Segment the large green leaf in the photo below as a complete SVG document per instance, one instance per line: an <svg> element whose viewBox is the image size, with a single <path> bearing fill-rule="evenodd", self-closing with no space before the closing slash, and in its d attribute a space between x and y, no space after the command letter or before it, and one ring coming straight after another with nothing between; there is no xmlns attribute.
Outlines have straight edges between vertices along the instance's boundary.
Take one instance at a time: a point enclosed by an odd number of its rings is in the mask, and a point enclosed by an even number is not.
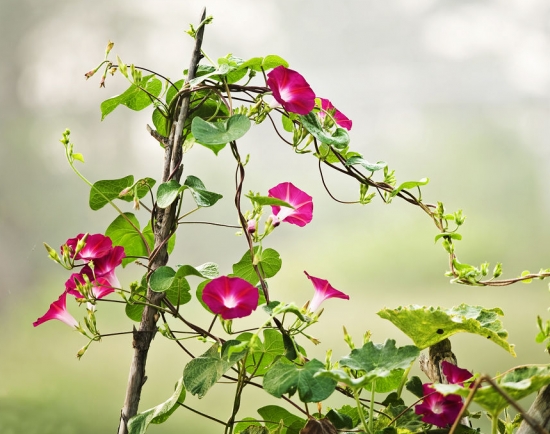
<svg viewBox="0 0 550 434"><path fill-rule="evenodd" d="M122 261L123 267L137 259L136 257L142 257L148 254L147 249L142 237L140 235L140 226L138 221L134 214L130 213L126 213L120 215L110 224L105 233L112 241L114 246L123 246L126 256Z"/></svg>
<svg viewBox="0 0 550 434"><path fill-rule="evenodd" d="M371 163L366 160L360 155L355 155L348 158L345 163L347 167L351 165L359 164L368 170L372 172L380 170L387 167L387 163L383 161L379 161L376 163Z"/></svg>
<svg viewBox="0 0 550 434"><path fill-rule="evenodd" d="M177 197L180 191L181 185L175 180L170 180L159 185L157 192L157 203L158 207L163 208L167 208L171 204L172 204Z"/></svg>
<svg viewBox="0 0 550 434"><path fill-rule="evenodd" d="M378 312L379 316L390 321L414 341L416 346L423 349L433 345L454 334L461 332L466 332L480 335L492 341L503 348L515 357L513 346L507 342L508 333L503 328L499 316L504 315L500 308L486 309L480 306L471 306L463 304L456 307L449 309L412 305L408 307L399 307L395 309L384 309Z"/></svg>
<svg viewBox="0 0 550 434"><path fill-rule="evenodd" d="M194 176L190 175L186 179L183 186L189 188L194 199L198 207L209 207L214 205L219 200L223 197L221 194L216 193L206 190L205 186L202 181L198 178Z"/></svg>
<svg viewBox="0 0 550 434"><path fill-rule="evenodd" d="M279 426L282 421L283 427L279 434L299 434L301 428L305 426L306 420L299 417L291 413L287 410L281 407L274 405L270 405L259 408L258 411L264 421L273 421L271 422L266 422L266 427L270 428L270 432L279 432L275 431Z"/></svg>
<svg viewBox="0 0 550 434"><path fill-rule="evenodd" d="M179 268L173 278L169 287L166 291L166 298L175 306L179 306L187 303L191 300L190 289L191 289L189 284L185 277L185 269Z"/></svg>
<svg viewBox="0 0 550 434"><path fill-rule="evenodd" d="M108 99L101 103L102 120L121 104L133 110L138 111L143 109L150 105L153 101L153 97L158 97L162 89L162 84L160 80L154 77L154 75L149 75L142 78L138 84L133 84L123 93L117 96Z"/></svg>
<svg viewBox="0 0 550 434"><path fill-rule="evenodd" d="M299 116L300 119L305 128L319 141L340 150L346 148L350 141L349 135L345 129L339 128L331 135L324 130L321 125L317 116L313 111L308 114Z"/></svg>
<svg viewBox="0 0 550 434"><path fill-rule="evenodd" d="M183 265L179 266L178 271L178 275L181 271L183 277L193 275L199 277L207 279L213 279L219 276L219 267L216 263L208 262L195 267L188 265Z"/></svg>
<svg viewBox="0 0 550 434"><path fill-rule="evenodd" d="M410 189L415 188L426 185L429 183L429 178L422 178L421 180L417 181L408 181L403 183L396 188L391 192L390 197L394 197L395 196L401 191L404 189Z"/></svg>
<svg viewBox="0 0 550 434"><path fill-rule="evenodd" d="M381 393L385 393L396 389L399 385L404 372L418 356L420 351L417 347L412 345L396 348L394 340L389 339L382 344L375 344L372 342L367 342L361 349L355 349L347 356L342 358L339 362L341 366L360 371L362 375L357 376L357 378L351 376L348 372L337 370L321 372L318 376L333 378L334 380L343 382L350 387L354 389L366 388L370 391L375 383L375 391Z"/></svg>
<svg viewBox="0 0 550 434"><path fill-rule="evenodd" d="M285 354L285 347L283 342L283 338L280 332L272 329L267 329L263 331L264 341L263 342L258 338L255 339L249 350L249 354L246 360L246 368L249 373L253 373L257 376L262 376L266 374L274 362ZM240 341L249 342L253 336L252 333L243 333L236 338Z"/></svg>
<svg viewBox="0 0 550 434"><path fill-rule="evenodd" d="M236 363L245 356L246 350L230 353L230 346L240 346L242 342L235 340L225 341L221 349L218 343L215 344L202 355L192 360L184 367L183 378L185 387L191 394L196 395L200 398L204 397L207 392L222 376L226 372Z"/></svg>
<svg viewBox="0 0 550 434"><path fill-rule="evenodd" d="M223 145L236 140L244 136L249 129L251 124L247 116L240 114L236 114L227 119L214 122L209 122L197 117L194 118L191 125L191 131L197 142L203 145ZM210 148L217 154L221 148Z"/></svg>
<svg viewBox="0 0 550 434"><path fill-rule="evenodd" d="M250 194L251 195L244 195L248 198L259 205L264 206L281 206L290 208L295 209L292 205L280 199L273 197L266 196L262 196Z"/></svg>
<svg viewBox="0 0 550 434"><path fill-rule="evenodd" d="M506 392L513 400L518 401L538 391L545 386L550 384L550 365L544 366L528 366L518 367L497 378L497 385ZM499 392L490 385L486 385L477 389L473 398L474 401L485 409L491 414L498 414L510 404ZM452 393L467 397L472 390L468 387L461 387L460 385L442 384L434 384L434 388L444 394Z"/></svg>
<svg viewBox="0 0 550 434"><path fill-rule="evenodd" d="M255 246L254 250L257 265L264 274L265 279L272 277L281 269L282 261L278 252L270 248L263 250L259 254L259 246ZM246 280L253 285L259 284L259 278L256 273L253 266L253 259L249 250L243 256L239 262L233 265L233 274Z"/></svg>
<svg viewBox="0 0 550 434"><path fill-rule="evenodd" d="M130 175L123 178L112 180L101 180L94 183L90 190L89 205L92 210L98 210L114 199L118 198L121 191L133 185L134 183L134 177Z"/></svg>
<svg viewBox="0 0 550 434"><path fill-rule="evenodd" d="M314 359L301 366L296 365L284 359L281 359L273 365L264 376L263 386L266 391L272 395L279 398L284 394L288 393L291 397L297 390L301 402L319 402L324 400L330 396L335 389L337 382L331 378L322 377L314 378L315 374L324 369L324 364L318 360Z"/></svg>
<svg viewBox="0 0 550 434"><path fill-rule="evenodd" d="M128 423L128 434L145 434L146 430L150 423L159 424L165 422L175 410L179 407L179 403L184 403L186 392L183 386L183 377L176 384L174 393L168 400L154 407L136 415L131 418Z"/></svg>

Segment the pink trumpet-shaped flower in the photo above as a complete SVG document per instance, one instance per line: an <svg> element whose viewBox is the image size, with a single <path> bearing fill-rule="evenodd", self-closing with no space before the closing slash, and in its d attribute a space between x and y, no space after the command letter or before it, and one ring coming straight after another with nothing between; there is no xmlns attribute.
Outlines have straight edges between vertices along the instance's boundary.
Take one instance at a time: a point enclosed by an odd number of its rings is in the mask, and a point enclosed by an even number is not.
<svg viewBox="0 0 550 434"><path fill-rule="evenodd" d="M80 273L75 273L65 282L66 292L78 298L82 298L85 296L78 291L76 281L83 285L87 284L84 278L84 274L92 284L92 293L96 299L100 299L115 291L115 289L121 287L120 283L115 274L115 268L120 265L125 255L123 247L117 246L110 250L107 254L93 261L94 266L93 270L89 265L85 265L82 269Z"/></svg>
<svg viewBox="0 0 550 434"><path fill-rule="evenodd" d="M251 314L257 308L259 297L258 289L245 280L238 277L233 277L221 276L212 280L203 288L202 299L212 312L216 314L220 314L222 318L226 320L245 317Z"/></svg>
<svg viewBox="0 0 550 434"><path fill-rule="evenodd" d="M272 206L272 212L280 221L284 221L302 227L312 221L313 206L312 197L307 194L293 185L292 183L287 182L279 184L268 191L268 196L282 200L288 203L294 207L294 209L286 207Z"/></svg>
<svg viewBox="0 0 550 434"><path fill-rule="evenodd" d="M349 300L349 296L331 286L329 282L326 280L311 276L305 271L304 272L308 278L313 283L315 292L313 297L309 305L309 310L312 312L316 311L324 300L331 298L337 298Z"/></svg>
<svg viewBox="0 0 550 434"><path fill-rule="evenodd" d="M329 99L319 98L321 102L321 106L322 110L319 115L323 120L325 117L327 112L331 113L333 117L336 124L345 129L349 131L352 127L352 121L335 107L333 105ZM332 114L332 110L334 113Z"/></svg>
<svg viewBox="0 0 550 434"><path fill-rule="evenodd" d="M268 73L267 85L271 90L276 101L283 106L283 108L289 112L305 115L311 112L315 105L315 95L310 86L301 74L291 69L286 68L283 66L278 66Z"/></svg>
<svg viewBox="0 0 550 434"><path fill-rule="evenodd" d="M455 421L462 407L462 398L458 395L450 394L446 396L438 392L434 391L431 384L423 384L423 392L425 396L421 404L415 406L415 413L422 416L422 421L436 426L442 428L448 427L450 425Z"/></svg>
<svg viewBox="0 0 550 434"><path fill-rule="evenodd" d="M66 292L63 292L60 296L57 301L53 302L50 307L46 314L36 320L33 324L34 328L35 327L47 321L55 319L59 320L63 322L72 327L78 328L79 325L75 318L67 311L66 306Z"/></svg>
<svg viewBox="0 0 550 434"><path fill-rule="evenodd" d="M443 360L441 364L443 373L446 377L449 384L460 384L462 387L464 382L469 379L474 375L467 370L459 367L453 364Z"/></svg>
<svg viewBox="0 0 550 434"><path fill-rule="evenodd" d="M112 242L110 238L100 234L93 234L87 236L84 247L80 251L74 258L76 260L93 260L105 256L112 248ZM76 250L76 245L84 236L84 234L79 234L74 238L68 239L65 244L71 248L73 252Z"/></svg>

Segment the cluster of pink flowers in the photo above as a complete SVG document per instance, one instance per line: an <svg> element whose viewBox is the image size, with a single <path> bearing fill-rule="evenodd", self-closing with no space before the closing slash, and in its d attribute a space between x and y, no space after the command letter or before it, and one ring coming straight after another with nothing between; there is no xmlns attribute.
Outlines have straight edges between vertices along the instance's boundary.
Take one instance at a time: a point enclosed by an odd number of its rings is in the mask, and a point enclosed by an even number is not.
<svg viewBox="0 0 550 434"><path fill-rule="evenodd" d="M259 289L240 277L221 276L210 281L204 288L202 295L202 300L213 313L220 315L223 319L227 320L249 316L257 307L259 299ZM282 200L290 204L294 208L272 206L272 215L268 218L274 227L278 226L282 221L302 227L311 222L313 215L313 206L312 197L289 182L279 184L268 191L268 196ZM314 285L314 295L309 305L310 312L316 311L324 300L331 298L349 299L349 296L333 288L328 281L312 276L304 272ZM247 230L252 234L256 229L256 220L249 220Z"/></svg>
<svg viewBox="0 0 550 434"><path fill-rule="evenodd" d="M236 277L221 276L210 281L204 288L202 295L202 300L214 314L219 314L223 319L227 320L249 316L258 307L259 295L259 290L254 286L242 278ZM321 303L325 300L332 298L349 299L349 296L333 288L327 280L310 276L305 270L304 272L314 285L314 295L309 305L309 311L313 312L318 309Z"/></svg>
<svg viewBox="0 0 550 434"><path fill-rule="evenodd" d="M301 115L305 115L311 112L315 106L315 101L316 95L302 75L295 71L282 66L278 66L268 73L267 85L271 90L276 101L287 111ZM336 124L345 129L350 130L353 122L333 106L329 99L319 98L321 110L319 114L322 121L325 117L327 112L331 114Z"/></svg>
<svg viewBox="0 0 550 434"><path fill-rule="evenodd" d="M47 313L32 323L35 327L49 320L57 319L73 327L78 327L78 323L66 309L66 297L68 293L77 298L87 298L78 290L89 283L91 287L90 296L96 299L100 299L114 292L116 288L120 288L120 283L115 274L115 268L121 264L125 255L123 247L117 246L113 247L111 239L101 234L87 235L84 240L85 234L80 234L70 239L61 247L62 256L69 259L72 264L76 261L83 261L80 272L72 274L65 284L65 290L55 302L51 304ZM83 247L79 251L78 249L84 241Z"/></svg>
<svg viewBox="0 0 550 434"><path fill-rule="evenodd" d="M436 426L442 428L448 427L454 423L462 407L462 398L458 395L452 394L444 395L434 390L431 383L427 383L423 385L423 392L425 396L422 403L415 406L415 413L422 416L422 421ZM471 373L465 369L460 368L450 363L443 361L441 365L443 373L447 379L449 384L459 384L463 386L464 382L472 377Z"/></svg>

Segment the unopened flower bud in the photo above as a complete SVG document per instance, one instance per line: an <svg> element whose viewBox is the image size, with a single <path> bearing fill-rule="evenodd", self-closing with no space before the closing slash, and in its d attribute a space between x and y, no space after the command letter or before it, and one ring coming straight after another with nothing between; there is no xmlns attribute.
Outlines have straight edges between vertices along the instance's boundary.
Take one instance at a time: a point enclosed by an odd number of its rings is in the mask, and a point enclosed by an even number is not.
<svg viewBox="0 0 550 434"><path fill-rule="evenodd" d="M344 338L344 340L348 346L351 350L355 349L355 346L353 342L352 338L349 334L345 326L343 326Z"/></svg>
<svg viewBox="0 0 550 434"><path fill-rule="evenodd" d="M249 220L247 223L247 232L250 234L252 234L256 232L256 220Z"/></svg>
<svg viewBox="0 0 550 434"><path fill-rule="evenodd" d="M61 260L57 252L57 251L52 248L46 243L43 244L48 252L49 257L54 261L58 263L61 263Z"/></svg>
<svg viewBox="0 0 550 434"><path fill-rule="evenodd" d="M120 192L118 196L121 197L122 197L128 194L132 189L132 187L127 187L125 188Z"/></svg>
<svg viewBox="0 0 550 434"><path fill-rule="evenodd" d="M81 358L86 352L92 341L91 339L87 344L78 351L76 355L79 360L81 359Z"/></svg>
<svg viewBox="0 0 550 434"><path fill-rule="evenodd" d="M270 221L272 226L275 227L279 226L281 221L280 220L276 215L271 215L268 220L269 221Z"/></svg>
<svg viewBox="0 0 550 434"><path fill-rule="evenodd" d="M105 53L105 57L106 59L108 55L112 49L114 45L114 42L110 41L109 41L106 48Z"/></svg>
<svg viewBox="0 0 550 434"><path fill-rule="evenodd" d="M86 240L89 234L87 232L77 243L75 248L75 252L74 253L73 258L83 249L86 244Z"/></svg>
<svg viewBox="0 0 550 434"><path fill-rule="evenodd" d="M140 209L140 205L139 198L135 197L134 196L133 203L133 207L135 210L139 210Z"/></svg>
<svg viewBox="0 0 550 434"><path fill-rule="evenodd" d="M92 77L96 72L96 70L91 70L86 73L85 72L85 76L86 80Z"/></svg>

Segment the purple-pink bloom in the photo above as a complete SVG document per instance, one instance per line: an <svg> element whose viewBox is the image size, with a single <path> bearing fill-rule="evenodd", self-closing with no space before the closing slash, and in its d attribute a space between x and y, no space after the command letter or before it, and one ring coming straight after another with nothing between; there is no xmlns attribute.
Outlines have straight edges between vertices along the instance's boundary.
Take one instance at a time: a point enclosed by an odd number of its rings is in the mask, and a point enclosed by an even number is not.
<svg viewBox="0 0 550 434"><path fill-rule="evenodd" d="M86 275L89 282L92 282L92 293L96 299L100 299L115 291L115 289L121 287L120 283L115 274L115 268L121 264L123 258L125 257L124 248L120 246L115 246L105 255L93 261L94 266L93 269L88 265L83 266L80 272L72 274L65 284L66 292L78 298L84 298L84 295L78 291L76 281L83 285L87 284L83 276Z"/></svg>
<svg viewBox="0 0 550 434"><path fill-rule="evenodd" d="M84 246L74 258L76 260L84 259L85 260L92 260L105 256L112 248L112 242L110 238L105 236L102 234L87 235ZM65 244L72 249L72 252L75 252L77 243L83 238L85 234L79 234L74 238L68 239ZM63 251L63 246L61 250Z"/></svg>
<svg viewBox="0 0 550 434"><path fill-rule="evenodd" d="M352 121L335 107L328 99L319 98L321 102L321 106L322 110L319 115L323 120L327 114L324 112L329 112L332 116L337 125L349 131L352 127ZM334 111L334 113L331 112Z"/></svg>
<svg viewBox="0 0 550 434"><path fill-rule="evenodd" d="M323 301L330 298L337 298L349 300L349 296L331 286L329 282L326 280L311 276L305 271L304 272L310 281L313 283L315 292L313 297L309 305L309 310L313 312L316 311Z"/></svg>
<svg viewBox="0 0 550 434"><path fill-rule="evenodd" d="M59 320L63 322L72 327L78 328L79 325L75 318L67 311L66 306L66 292L63 292L60 296L57 301L53 302L50 307L46 314L36 320L33 324L34 328L35 327L47 321L55 319Z"/></svg>
<svg viewBox="0 0 550 434"><path fill-rule="evenodd" d="M271 90L276 101L283 106L283 108L289 112L305 115L311 112L315 105L315 95L310 86L301 74L291 69L286 68L282 65L275 68L267 74L267 85Z"/></svg>
<svg viewBox="0 0 550 434"><path fill-rule="evenodd" d="M441 363L443 373L446 377L449 384L458 384L463 386L464 381L469 379L473 376L468 370L461 368L453 364L446 361L442 361L442 365Z"/></svg>
<svg viewBox="0 0 550 434"><path fill-rule="evenodd" d="M462 407L462 398L458 395L450 394L446 396L438 392L433 389L431 383L423 384L424 399L421 404L415 405L415 413L422 416L422 421L439 427L444 428L454 423Z"/></svg>
<svg viewBox="0 0 550 434"><path fill-rule="evenodd" d="M202 297L203 301L213 313L220 314L222 318L226 320L245 317L251 314L257 308L259 297L259 293L257 288L242 278L234 277L221 276L207 283L203 290Z"/></svg>
<svg viewBox="0 0 550 434"><path fill-rule="evenodd" d="M277 185L268 191L268 196L282 200L288 203L294 207L294 209L286 207L272 206L272 212L280 221L284 221L302 227L312 221L313 206L312 197L296 187L292 183L286 182Z"/></svg>

